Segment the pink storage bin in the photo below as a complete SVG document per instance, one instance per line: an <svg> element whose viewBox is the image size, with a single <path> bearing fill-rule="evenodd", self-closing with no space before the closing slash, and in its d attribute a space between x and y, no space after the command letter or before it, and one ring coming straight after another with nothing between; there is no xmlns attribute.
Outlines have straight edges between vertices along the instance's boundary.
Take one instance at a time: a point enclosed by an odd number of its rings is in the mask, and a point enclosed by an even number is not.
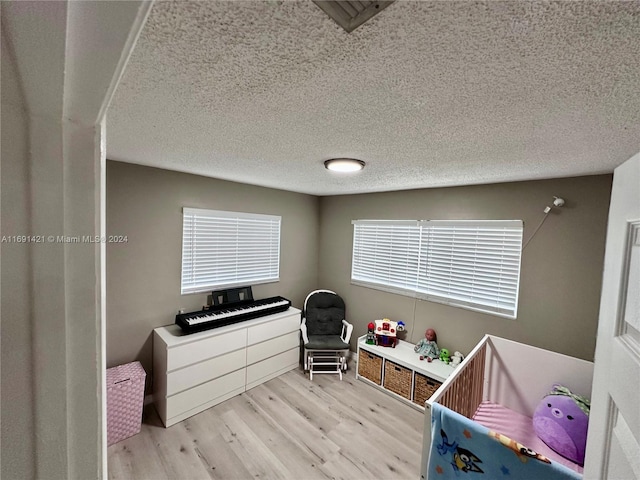
<svg viewBox="0 0 640 480"><path fill-rule="evenodd" d="M141 428L146 372L138 361L107 369L106 375L107 391L107 444L111 445L139 433Z"/></svg>

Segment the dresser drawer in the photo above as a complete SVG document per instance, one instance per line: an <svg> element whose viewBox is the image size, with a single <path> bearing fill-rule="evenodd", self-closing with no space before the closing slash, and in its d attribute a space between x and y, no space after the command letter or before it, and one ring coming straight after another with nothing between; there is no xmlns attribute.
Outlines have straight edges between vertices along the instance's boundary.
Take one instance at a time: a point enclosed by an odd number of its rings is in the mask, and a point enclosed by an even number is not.
<svg viewBox="0 0 640 480"><path fill-rule="evenodd" d="M213 379L227 374L245 366L246 360L245 350L241 349L177 370L167 373L167 395L169 396L187 389L207 382Z"/></svg>
<svg viewBox="0 0 640 480"><path fill-rule="evenodd" d="M299 363L300 353L298 346L290 350L271 357L247 367L247 388L251 388L256 385L271 378L277 374L281 373L287 370L297 367Z"/></svg>
<svg viewBox="0 0 640 480"><path fill-rule="evenodd" d="M246 329L240 329L238 330L197 340L195 337L193 342L183 344L168 349L167 360L167 372L225 354L232 351L245 348L247 331Z"/></svg>
<svg viewBox="0 0 640 480"><path fill-rule="evenodd" d="M247 345L251 345L262 342L269 339L281 336L294 331L299 331L301 319L300 314L296 314L288 315L282 318L257 325L248 327Z"/></svg>
<svg viewBox="0 0 640 480"><path fill-rule="evenodd" d="M296 329L296 331L259 343L251 345L247 348L247 364L250 365L280 353L299 346L300 344L299 333Z"/></svg>
<svg viewBox="0 0 640 480"><path fill-rule="evenodd" d="M246 368L241 369L172 396L168 397L166 401L167 418L171 418L184 412L194 409L199 406L212 401L219 397L222 397L234 391L241 393L245 387L245 382Z"/></svg>

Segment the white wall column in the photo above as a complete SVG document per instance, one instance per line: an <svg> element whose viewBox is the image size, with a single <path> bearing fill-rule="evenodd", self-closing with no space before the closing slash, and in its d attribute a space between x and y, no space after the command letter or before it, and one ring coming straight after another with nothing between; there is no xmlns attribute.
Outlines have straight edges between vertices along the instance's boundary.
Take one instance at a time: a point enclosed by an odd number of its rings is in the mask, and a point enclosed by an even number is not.
<svg viewBox="0 0 640 480"><path fill-rule="evenodd" d="M31 303L31 251L22 244L6 240L0 244L1 278L1 384L1 400L2 452L0 457L2 478L33 478L35 473L32 457L35 448L33 390ZM3 236L13 232L31 233L29 209L30 200L28 155L29 149L29 126L24 97L11 52L3 29L0 45L2 50L1 81L1 171L1 232Z"/></svg>
<svg viewBox="0 0 640 480"><path fill-rule="evenodd" d="M20 2L1 2L3 87L6 77L11 89L2 95L2 236L30 236L37 240L2 245L2 254L12 258L2 264L2 476L9 478L100 478L106 476L104 301L105 295L104 248L105 174L105 137L104 120L108 104L151 6L151 2ZM18 285L5 288L8 279ZM5 129L12 134L12 139L5 138ZM5 115L6 110L20 115Z"/></svg>
<svg viewBox="0 0 640 480"><path fill-rule="evenodd" d="M83 379L81 383L74 381L67 382L66 398L69 413L67 421L67 442L69 453L76 461L69 461L69 478L94 478L107 471L102 457L106 452L105 440L106 420L103 409L105 394L104 384L105 358L105 347L103 327L104 317L102 294L104 287L102 272L104 266L101 253L104 248L105 235L101 202L104 186L101 178L104 174L105 155L103 138L104 130L99 126L79 126L67 121L63 127L64 149L64 231L74 239L80 237L80 243L64 243L65 275L65 301L73 306L73 311L66 311L66 370L70 379ZM96 441L87 442L90 437Z"/></svg>

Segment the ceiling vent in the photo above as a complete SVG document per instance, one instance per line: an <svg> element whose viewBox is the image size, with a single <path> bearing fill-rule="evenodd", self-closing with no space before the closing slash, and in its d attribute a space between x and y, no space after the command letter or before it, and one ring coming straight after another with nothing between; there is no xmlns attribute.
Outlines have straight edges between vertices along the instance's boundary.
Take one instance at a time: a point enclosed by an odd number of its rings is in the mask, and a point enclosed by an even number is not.
<svg viewBox="0 0 640 480"><path fill-rule="evenodd" d="M314 0L314 3L319 7L343 28L349 33L376 15L396 0L387 1L347 0Z"/></svg>

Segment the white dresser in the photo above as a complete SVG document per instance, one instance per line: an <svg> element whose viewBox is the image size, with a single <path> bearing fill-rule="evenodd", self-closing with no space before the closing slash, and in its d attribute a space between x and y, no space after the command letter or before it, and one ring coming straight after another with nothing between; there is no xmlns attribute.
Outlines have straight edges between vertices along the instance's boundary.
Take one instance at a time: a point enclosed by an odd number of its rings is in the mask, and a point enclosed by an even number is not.
<svg viewBox="0 0 640 480"><path fill-rule="evenodd" d="M287 311L227 326L188 335L184 335L178 325L170 325L154 329L153 340L153 363L154 401L160 417L166 427L170 426L281 374L298 367L300 354L299 345L300 310L290 307Z"/></svg>

